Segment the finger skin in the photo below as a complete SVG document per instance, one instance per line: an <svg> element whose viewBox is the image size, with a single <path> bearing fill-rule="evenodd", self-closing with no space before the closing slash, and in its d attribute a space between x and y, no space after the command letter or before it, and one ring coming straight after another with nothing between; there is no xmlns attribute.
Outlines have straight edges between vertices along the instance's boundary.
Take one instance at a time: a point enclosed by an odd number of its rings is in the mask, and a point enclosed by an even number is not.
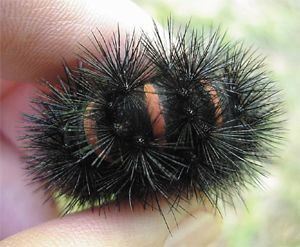
<svg viewBox="0 0 300 247"><path fill-rule="evenodd" d="M29 246L31 247L38 246L120 246L124 247L131 246L164 246L165 242L169 242L173 238L168 230L162 217L157 210L146 209L146 211L140 206L135 206L134 213L125 203L120 210L116 207L110 205L110 210L106 210L106 214L102 213L99 215L97 211L93 212L89 211L69 215L61 219L57 219L17 234L3 241L1 246L20 246L24 247ZM182 211L180 214L175 212L178 227L171 212L168 213L169 206L163 206L166 219L172 232L177 235L177 230L182 230L181 222L184 222L183 228L187 219L198 223L208 215L207 209L203 207L196 209L197 204L185 205L186 210L190 211L191 215L196 215L196 218ZM214 228L216 225L211 226L209 222L205 221L200 228L193 228L193 233L199 234L199 236L195 236L196 242L193 242L193 236L186 235L190 238L188 246L198 246L199 238L205 239L205 243L211 242L216 236ZM185 238L180 238L181 244L183 244L187 241ZM205 230L206 226L213 232L213 235ZM172 242L174 246L185 246L175 243L176 239Z"/></svg>
<svg viewBox="0 0 300 247"><path fill-rule="evenodd" d="M1 178L1 205L2 211L0 217L3 230L3 237L49 219L53 218L52 208L42 204L45 198L42 191L33 194L33 188L25 184L24 179L23 163L19 160L20 152L17 148L22 144L17 142L17 138L22 135L20 126L22 121L21 116L23 112L29 112L29 103L36 86L31 83L17 83L21 82L35 82L43 78L50 80L55 80L56 76L62 73L62 58L70 64L76 64L76 53L79 53L79 42L91 49L91 44L89 40L92 31L100 30L106 38L109 38L119 25L121 30L131 32L133 28L138 29L142 26L144 30L151 26L152 30L152 21L143 11L130 1L72 0L2 0L0 8L0 30L1 34L0 45L1 78L9 81L0 80L1 94L1 102L0 107L1 115L0 132L15 146L13 152L7 152L8 143L4 143L5 148L1 149L5 155L10 155L7 159L1 154L1 174L10 173L9 179ZM18 197L20 202L14 197ZM33 210L35 215L31 215Z"/></svg>
<svg viewBox="0 0 300 247"><path fill-rule="evenodd" d="M141 10L131 2L123 0L118 1L112 0L79 0L75 1L67 0L1 0L0 28L1 34L0 44L1 50L1 77L5 79L26 82L38 81L41 77L50 80L55 80L57 74L62 74L62 57L70 64L76 64L76 53L80 53L78 42L89 48L91 48L89 38L92 31L100 30L106 38L110 37L119 23L121 29L131 32L133 28L139 30L140 26L145 31L152 30L152 20ZM88 211L53 220L15 235L1 242L0 246L143 246L162 246L170 234L160 214L156 211L149 210L145 212L143 208L135 208L135 212L131 212L127 205L123 205L121 211L112 207L110 211L100 215ZM177 227L172 214L166 214L171 231ZM183 213L176 216L179 226L183 218L192 217ZM205 209L194 204L200 218ZM25 104L14 108L16 112L22 112ZM13 104L6 103L8 110ZM10 119L13 124L17 119ZM199 234L205 232L200 230ZM20 99L16 97L16 102Z"/></svg>
<svg viewBox="0 0 300 247"><path fill-rule="evenodd" d="M71 64L76 62L76 53L80 53L79 47L79 43L91 48L91 44L89 40L91 33L100 30L106 38L110 37L119 24L121 30L131 33L134 28L139 32L142 27L144 31L151 30L153 26L151 18L142 10L133 3L126 0L72 0L1 0L1 28L1 77L5 79L21 81L35 81L41 78L52 79L62 72L62 58Z"/></svg>
<svg viewBox="0 0 300 247"><path fill-rule="evenodd" d="M0 240L10 235L54 218L57 217L57 211L55 205L51 200L44 204L45 196L43 191L36 192L37 186L29 183L29 178L25 175L24 164L20 159L19 154L15 148L6 141L0 136L0 211Z"/></svg>
<svg viewBox="0 0 300 247"><path fill-rule="evenodd" d="M15 81L11 81L1 80L0 78L0 101L1 101L8 95L15 90L19 83L13 82Z"/></svg>
<svg viewBox="0 0 300 247"><path fill-rule="evenodd" d="M69 64L73 64L77 63L77 57L76 53L80 53L79 43L92 50L92 45L89 39L92 35L92 31L101 31L105 38L109 39L118 26L125 32L139 31L142 27L144 31L153 29L152 19L138 7L130 1L124 0L117 1L117 0L108 1L100 0L79 0L75 1L61 0L3 0L1 3L1 13L0 17L1 23L1 37L0 41L1 47L1 77L6 79L27 82L36 82L43 78L53 81L56 80L57 75L62 75L63 71L62 61L63 59ZM16 137L20 135L15 130L17 123L22 122L20 118L22 112L27 112L28 103L32 94L27 87L11 87L6 85L12 81L0 81L1 93L1 112L3 112L3 122L0 127L3 132L12 142L16 143Z"/></svg>

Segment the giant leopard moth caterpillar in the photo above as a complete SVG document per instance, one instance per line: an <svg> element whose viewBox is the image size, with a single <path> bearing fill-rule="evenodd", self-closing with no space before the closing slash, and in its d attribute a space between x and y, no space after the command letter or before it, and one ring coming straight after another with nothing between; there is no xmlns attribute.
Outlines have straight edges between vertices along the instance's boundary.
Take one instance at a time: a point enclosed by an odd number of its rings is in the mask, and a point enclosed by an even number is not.
<svg viewBox="0 0 300 247"><path fill-rule="evenodd" d="M82 54L79 58L81 65L76 68L70 68L64 63L65 73L64 79L58 78L56 83L44 81L47 89L34 99L32 105L36 113L25 115L27 124L24 138L28 144L27 169L34 182L38 182L51 195L68 198L65 208L65 213L78 206L101 207L112 200L118 203L125 201L133 208L135 203L141 203L145 207L157 208L161 212L160 201L166 201L171 208L179 208L182 201L188 201L192 198L208 198L216 207L219 199L226 200L240 194L245 186L259 184L259 177L266 172L262 164L272 155L273 146L280 140L282 110L279 92L265 70L262 59L249 49L240 44L225 42L224 37L219 30L208 32L193 30L187 25L182 29L175 32L172 21L168 21L167 33L161 33L155 24L155 38L143 33L139 35L133 33L122 36L119 29L109 41L99 32L93 35L94 51L82 46Z"/></svg>

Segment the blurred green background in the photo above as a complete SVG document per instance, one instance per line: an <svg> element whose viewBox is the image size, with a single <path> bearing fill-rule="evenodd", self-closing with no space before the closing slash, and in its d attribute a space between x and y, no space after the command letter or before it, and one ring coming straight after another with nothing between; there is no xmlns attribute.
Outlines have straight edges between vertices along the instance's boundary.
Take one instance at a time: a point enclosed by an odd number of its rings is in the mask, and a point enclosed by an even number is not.
<svg viewBox="0 0 300 247"><path fill-rule="evenodd" d="M277 82L278 86L283 92L286 111L286 127L287 131L285 143L269 169L271 174L268 178L263 179L264 188L251 188L244 196L247 208L241 203L237 202L235 211L228 207L223 215L223 235L219 246L257 246L300 246L300 131L300 0L294 0L173 0L135 0L135 2L152 15L154 19L163 24L167 23L166 18L171 14L177 24L184 24L192 17L192 26L196 28L205 25L221 26L223 30L227 30L228 37L234 40L243 40L246 45L252 46L267 57L266 62L268 69L273 71L272 78Z"/></svg>

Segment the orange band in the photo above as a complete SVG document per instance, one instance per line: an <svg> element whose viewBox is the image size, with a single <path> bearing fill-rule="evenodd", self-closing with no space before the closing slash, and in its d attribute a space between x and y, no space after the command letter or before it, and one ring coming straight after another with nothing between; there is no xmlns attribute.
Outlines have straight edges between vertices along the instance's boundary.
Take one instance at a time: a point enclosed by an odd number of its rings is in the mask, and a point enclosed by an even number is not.
<svg viewBox="0 0 300 247"><path fill-rule="evenodd" d="M213 87L209 84L205 82L204 85L204 90L210 94L211 100L215 107L215 113L216 123L218 127L221 127L223 122L223 118L222 114L221 103L220 99L217 93L217 92L214 87Z"/></svg>
<svg viewBox="0 0 300 247"><path fill-rule="evenodd" d="M152 126L152 130L154 135L154 137L159 138L164 136L165 134L165 122L160 103L159 96L155 91L155 87L151 84L145 84L144 86L144 90L146 98L146 102L148 113L149 114Z"/></svg>

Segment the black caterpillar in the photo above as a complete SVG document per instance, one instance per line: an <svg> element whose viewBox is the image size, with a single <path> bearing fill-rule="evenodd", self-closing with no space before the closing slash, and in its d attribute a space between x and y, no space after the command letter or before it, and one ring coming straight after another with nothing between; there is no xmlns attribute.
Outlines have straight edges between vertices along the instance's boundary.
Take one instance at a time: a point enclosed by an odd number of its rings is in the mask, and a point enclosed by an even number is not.
<svg viewBox="0 0 300 247"><path fill-rule="evenodd" d="M280 138L282 109L279 93L264 68L263 60L241 44L226 42L220 31L204 33L193 30L188 25L181 30L175 31L170 20L166 37L155 27L155 39L151 38L144 33L140 35L134 33L125 35L125 42L119 30L114 34L111 40L106 40L100 32L94 35L93 43L96 53L82 46L83 55L79 59L81 65L73 70L64 64L65 72L64 79L59 78L56 83L44 82L48 88L33 100L34 115L26 115L27 122L25 139L28 143L27 169L35 181L41 183L44 189L57 197L66 196L69 200L66 206L66 212L77 206L101 206L111 201L119 202L127 200L131 207L136 202L141 203L146 207L160 208L161 199L167 201L171 207L180 206L180 200L189 200L193 197L201 198L206 197L216 206L218 200L240 194L241 190L250 184L258 184L260 175L265 173L263 164L272 154L272 148Z"/></svg>

